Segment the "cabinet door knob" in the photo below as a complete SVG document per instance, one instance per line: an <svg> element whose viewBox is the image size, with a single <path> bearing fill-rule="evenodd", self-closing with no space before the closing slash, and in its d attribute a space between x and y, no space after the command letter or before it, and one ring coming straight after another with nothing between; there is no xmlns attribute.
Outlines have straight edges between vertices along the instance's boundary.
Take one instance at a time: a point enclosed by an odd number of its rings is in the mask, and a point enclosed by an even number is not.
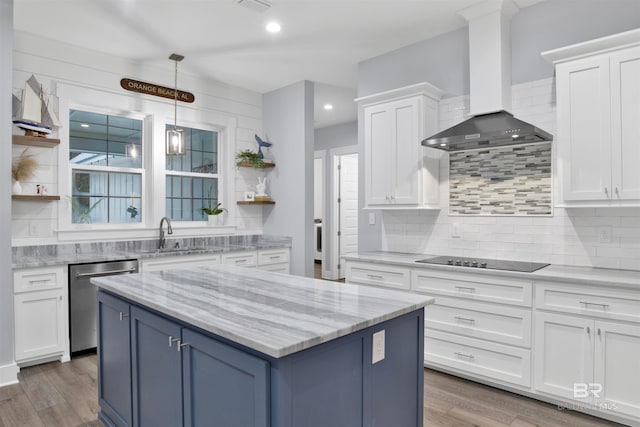
<svg viewBox="0 0 640 427"><path fill-rule="evenodd" d="M191 344L189 343L181 343L179 340L177 343L177 348L178 352L180 352L182 348L183 347L188 346Z"/></svg>
<svg viewBox="0 0 640 427"><path fill-rule="evenodd" d="M590 327L588 326L587 325L586 330L587 334L590 334Z"/></svg>
<svg viewBox="0 0 640 427"><path fill-rule="evenodd" d="M123 319L129 316L129 314L123 312L119 312L119 317L120 321L121 321L125 320Z"/></svg>
<svg viewBox="0 0 640 427"><path fill-rule="evenodd" d="M599 327L597 330L597 335L600 336L601 336L601 330Z"/></svg>
<svg viewBox="0 0 640 427"><path fill-rule="evenodd" d="M605 195L608 197L609 194L608 189L609 188L605 187L604 190Z"/></svg>
<svg viewBox="0 0 640 427"><path fill-rule="evenodd" d="M178 342L179 344L179 339L175 338L174 338L171 336L169 336L168 339L168 344L171 349L173 347L173 342Z"/></svg>

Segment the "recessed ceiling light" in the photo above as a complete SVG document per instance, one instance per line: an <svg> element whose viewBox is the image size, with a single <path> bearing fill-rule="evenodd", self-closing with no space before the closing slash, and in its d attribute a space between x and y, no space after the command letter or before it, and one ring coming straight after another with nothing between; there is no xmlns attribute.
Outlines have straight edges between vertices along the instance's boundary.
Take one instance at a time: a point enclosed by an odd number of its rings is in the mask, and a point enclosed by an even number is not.
<svg viewBox="0 0 640 427"><path fill-rule="evenodd" d="M269 32L273 33L277 33L281 31L281 25L276 22L269 22L266 26L266 30Z"/></svg>
<svg viewBox="0 0 640 427"><path fill-rule="evenodd" d="M84 123L83 122L80 126L84 128L88 128L89 126L89 124Z"/></svg>
<svg viewBox="0 0 640 427"><path fill-rule="evenodd" d="M331 110L333 109L333 105L331 104L325 104L324 107L325 110Z"/></svg>

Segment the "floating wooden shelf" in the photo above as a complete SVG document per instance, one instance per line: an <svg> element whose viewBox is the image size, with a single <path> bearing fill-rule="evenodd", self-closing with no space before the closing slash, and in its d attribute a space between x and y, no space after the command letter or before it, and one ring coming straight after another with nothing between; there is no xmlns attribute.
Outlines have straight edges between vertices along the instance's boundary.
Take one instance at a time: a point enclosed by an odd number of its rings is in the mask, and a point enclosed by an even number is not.
<svg viewBox="0 0 640 427"><path fill-rule="evenodd" d="M269 201L237 201L237 204L240 205L271 205L275 204L275 201L271 200Z"/></svg>
<svg viewBox="0 0 640 427"><path fill-rule="evenodd" d="M12 143L17 145L21 145L39 147L53 148L60 144L60 140L59 139L39 137L35 137L19 135L12 135Z"/></svg>
<svg viewBox="0 0 640 427"><path fill-rule="evenodd" d="M56 195L12 195L12 200L23 201L56 201L60 200L60 196Z"/></svg>
<svg viewBox="0 0 640 427"><path fill-rule="evenodd" d="M275 163L265 163L261 166L256 166L247 161L242 161L244 162L240 162L236 163L236 166L241 167L257 168L258 169L271 168L275 167Z"/></svg>

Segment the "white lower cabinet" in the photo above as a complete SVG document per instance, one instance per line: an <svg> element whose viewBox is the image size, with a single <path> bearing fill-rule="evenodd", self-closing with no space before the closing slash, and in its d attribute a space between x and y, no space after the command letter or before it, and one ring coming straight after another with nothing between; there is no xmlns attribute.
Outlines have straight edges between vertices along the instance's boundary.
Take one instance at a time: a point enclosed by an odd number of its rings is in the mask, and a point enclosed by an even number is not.
<svg viewBox="0 0 640 427"><path fill-rule="evenodd" d="M407 268L397 267L384 264L374 264L347 262L345 268L345 279L346 283L363 284L367 285L380 286L394 289L411 290L411 271Z"/></svg>
<svg viewBox="0 0 640 427"><path fill-rule="evenodd" d="M346 282L421 292L435 298L435 303L425 308L425 324L424 359L425 366L470 378L498 387L566 405L570 408L633 426L640 426L640 290L612 285L600 286L583 283L557 282L551 279L535 281L522 275L515 277L499 273L495 275L486 272L462 272L425 268L412 268L402 264L382 264L374 261L346 260Z"/></svg>
<svg viewBox="0 0 640 427"><path fill-rule="evenodd" d="M149 272L177 268L185 268L203 266L215 264L220 264L221 260L221 256L218 254L205 254L201 255L188 255L180 256L162 257L146 259L141 259L139 262L139 268L140 272Z"/></svg>
<svg viewBox="0 0 640 427"><path fill-rule="evenodd" d="M68 307L67 276L65 267L48 267L44 268L23 269L14 271L13 275L14 297L14 325L15 359L17 363L23 366L36 363L40 361L58 358L68 359L69 355L68 334Z"/></svg>
<svg viewBox="0 0 640 427"><path fill-rule="evenodd" d="M536 392L547 394L575 404L580 407L607 415L622 416L640 426L640 323L611 320L633 318L630 309L634 304L634 299L628 300L623 297L633 291L626 289L617 289L609 286L592 288L562 284L540 283L537 289L535 324L534 384ZM556 313L546 311L550 307L564 311Z"/></svg>
<svg viewBox="0 0 640 427"><path fill-rule="evenodd" d="M286 248L284 249L267 249L259 250L257 254L257 269L274 272L290 274L290 249Z"/></svg>
<svg viewBox="0 0 640 427"><path fill-rule="evenodd" d="M425 308L425 365L438 367L491 381L527 389L531 384L531 317L532 283L528 280L492 276L483 274L463 273L414 269L411 274L411 289L435 297L435 303Z"/></svg>
<svg viewBox="0 0 640 427"><path fill-rule="evenodd" d="M243 251L239 252L235 252L223 253L221 260L222 264L228 264L240 266L245 267L255 267L257 264L257 253L254 251Z"/></svg>

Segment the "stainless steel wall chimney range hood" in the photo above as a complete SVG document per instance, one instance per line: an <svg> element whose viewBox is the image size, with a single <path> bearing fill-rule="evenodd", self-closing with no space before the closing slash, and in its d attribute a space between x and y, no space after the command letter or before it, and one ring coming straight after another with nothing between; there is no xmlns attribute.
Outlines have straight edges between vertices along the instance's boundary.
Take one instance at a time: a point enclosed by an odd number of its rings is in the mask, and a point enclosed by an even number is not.
<svg viewBox="0 0 640 427"><path fill-rule="evenodd" d="M470 118L454 126L423 140L421 145L447 151L461 151L470 149L485 148L549 141L553 140L553 136L540 128L516 118L508 111L511 106L511 73L510 18L519 10L512 0L487 0L459 12L469 23L470 85Z"/></svg>
<svg viewBox="0 0 640 427"><path fill-rule="evenodd" d="M540 128L518 119L508 112L502 110L497 112L477 115L452 127L438 133L422 141L422 145L448 151L459 151L471 149L533 143L553 140L553 136Z"/></svg>

